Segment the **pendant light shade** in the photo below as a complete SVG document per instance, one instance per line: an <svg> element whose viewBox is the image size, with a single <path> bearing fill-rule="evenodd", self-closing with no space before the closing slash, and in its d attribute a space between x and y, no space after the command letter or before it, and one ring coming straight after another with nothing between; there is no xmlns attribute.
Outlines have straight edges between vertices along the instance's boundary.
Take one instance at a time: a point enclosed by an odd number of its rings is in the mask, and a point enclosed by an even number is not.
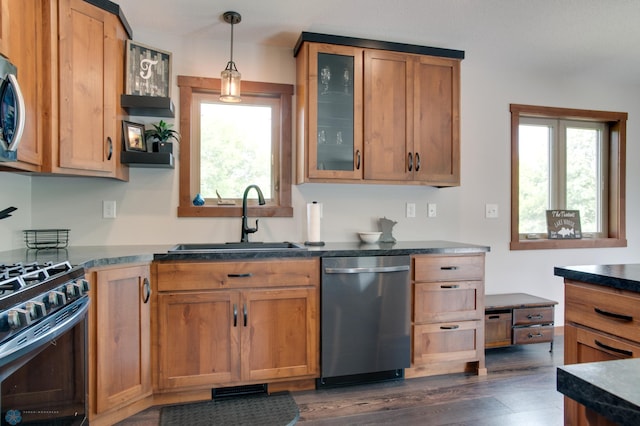
<svg viewBox="0 0 640 426"><path fill-rule="evenodd" d="M233 26L241 21L241 14L230 11L223 13L223 20L231 25L230 59L225 68L221 73L221 89L220 100L224 102L241 102L240 92L241 76L233 60Z"/></svg>

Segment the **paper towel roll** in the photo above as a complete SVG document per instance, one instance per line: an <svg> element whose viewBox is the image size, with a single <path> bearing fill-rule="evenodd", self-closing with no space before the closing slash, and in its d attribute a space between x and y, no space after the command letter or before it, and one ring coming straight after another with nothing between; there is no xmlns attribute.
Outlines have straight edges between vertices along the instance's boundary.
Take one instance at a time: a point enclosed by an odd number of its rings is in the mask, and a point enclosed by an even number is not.
<svg viewBox="0 0 640 426"><path fill-rule="evenodd" d="M307 242L312 243L321 243L320 232L320 227L321 205L315 201L307 204Z"/></svg>

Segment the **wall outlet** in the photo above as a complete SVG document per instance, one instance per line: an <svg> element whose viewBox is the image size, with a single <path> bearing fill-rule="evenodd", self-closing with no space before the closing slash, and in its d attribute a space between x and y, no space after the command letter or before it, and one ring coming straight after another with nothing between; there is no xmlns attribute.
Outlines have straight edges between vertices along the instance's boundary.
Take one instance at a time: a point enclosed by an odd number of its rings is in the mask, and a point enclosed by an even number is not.
<svg viewBox="0 0 640 426"><path fill-rule="evenodd" d="M486 204L485 209L485 217L488 218L498 218L499 215L498 210L498 205L496 204Z"/></svg>
<svg viewBox="0 0 640 426"><path fill-rule="evenodd" d="M414 218L416 214L416 207L415 203L406 203L406 217L409 218Z"/></svg>
<svg viewBox="0 0 640 426"><path fill-rule="evenodd" d="M103 218L107 219L111 219L116 218L116 201L103 201Z"/></svg>
<svg viewBox="0 0 640 426"><path fill-rule="evenodd" d="M437 205L434 203L428 203L427 208L427 216L430 218L435 218L437 215Z"/></svg>

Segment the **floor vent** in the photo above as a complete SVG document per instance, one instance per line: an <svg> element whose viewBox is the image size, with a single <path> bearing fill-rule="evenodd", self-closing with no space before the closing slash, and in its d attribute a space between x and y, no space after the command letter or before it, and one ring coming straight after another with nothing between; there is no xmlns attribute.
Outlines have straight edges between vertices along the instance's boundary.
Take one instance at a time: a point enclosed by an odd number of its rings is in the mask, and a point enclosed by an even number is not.
<svg viewBox="0 0 640 426"><path fill-rule="evenodd" d="M212 389L212 399L218 399L230 397L234 397L247 395L266 394L267 392L267 384L257 384L255 385L234 386L230 387L216 388Z"/></svg>

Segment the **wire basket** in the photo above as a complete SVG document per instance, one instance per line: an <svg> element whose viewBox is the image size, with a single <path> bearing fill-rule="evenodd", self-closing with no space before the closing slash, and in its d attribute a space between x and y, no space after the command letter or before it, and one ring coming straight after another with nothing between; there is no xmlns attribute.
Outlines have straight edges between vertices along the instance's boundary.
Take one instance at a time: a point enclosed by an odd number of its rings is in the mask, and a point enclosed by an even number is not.
<svg viewBox="0 0 640 426"><path fill-rule="evenodd" d="M24 230L24 237L27 248L34 249L43 249L64 248L68 246L69 238L69 229L42 229L38 230Z"/></svg>

